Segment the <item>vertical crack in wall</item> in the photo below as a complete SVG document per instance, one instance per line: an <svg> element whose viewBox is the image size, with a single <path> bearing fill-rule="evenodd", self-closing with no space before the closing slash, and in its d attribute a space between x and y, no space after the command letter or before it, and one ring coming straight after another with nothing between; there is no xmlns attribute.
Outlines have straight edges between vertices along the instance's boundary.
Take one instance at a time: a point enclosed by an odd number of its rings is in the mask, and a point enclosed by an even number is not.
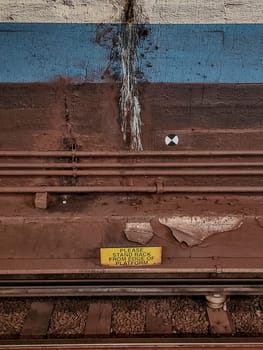
<svg viewBox="0 0 263 350"><path fill-rule="evenodd" d="M127 0L124 9L123 23L121 34L121 53L122 75L122 84L120 92L120 113L121 129L124 141L130 143L130 148L134 150L142 150L143 148L141 138L141 128L142 124L141 119L141 108L139 98L139 94L136 73L138 64L137 51L139 36L139 31L138 20L141 15L141 7L138 5L137 0Z"/></svg>
<svg viewBox="0 0 263 350"><path fill-rule="evenodd" d="M69 107L68 97L66 93L64 95L64 116L66 124L67 136L67 143L69 143L71 145L76 144L76 140L73 133L73 125L71 121Z"/></svg>
<svg viewBox="0 0 263 350"><path fill-rule="evenodd" d="M70 150L77 150L79 147L77 143L77 140L74 134L73 127L73 123L71 119L70 97L69 92L65 86L63 89L64 113L65 127L65 136L63 139L63 145L65 149ZM73 176L63 176L61 181L63 185L74 186L77 184L77 177ZM69 157L68 162L72 162L73 160L74 159L70 158Z"/></svg>

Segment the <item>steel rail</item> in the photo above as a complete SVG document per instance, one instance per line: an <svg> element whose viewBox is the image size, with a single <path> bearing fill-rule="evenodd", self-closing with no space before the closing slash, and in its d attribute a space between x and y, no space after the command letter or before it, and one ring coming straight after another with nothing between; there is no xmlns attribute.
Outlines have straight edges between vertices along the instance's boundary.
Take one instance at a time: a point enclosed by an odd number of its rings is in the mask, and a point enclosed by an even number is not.
<svg viewBox="0 0 263 350"><path fill-rule="evenodd" d="M45 192L52 193L121 193L263 193L263 186L167 186L157 185L155 186L5 186L7 187L1 186L0 189L0 193L41 193Z"/></svg>
<svg viewBox="0 0 263 350"><path fill-rule="evenodd" d="M263 167L263 162L237 162L239 161L231 162L179 162L165 162L165 159L162 163L152 162L147 162L139 163L135 162L129 163L112 163L114 162L106 163L89 163L85 162L79 163L80 162L58 163L26 163L28 162L20 163L0 163L0 168L49 168L47 169L56 168L77 168L102 168L100 169L109 168L160 168L199 168L206 167L204 168L224 167L228 168L245 167Z"/></svg>
<svg viewBox="0 0 263 350"><path fill-rule="evenodd" d="M141 170L83 170L74 169L70 170L0 170L0 176L252 176L263 175L263 170L255 169L246 170L242 169L229 170L223 169L212 170L208 169L198 170L151 170L147 169Z"/></svg>
<svg viewBox="0 0 263 350"><path fill-rule="evenodd" d="M263 337L221 337L215 337L211 336L194 338L188 337L159 337L155 336L147 337L132 337L110 337L106 338L101 337L76 339L27 339L5 340L0 340L0 349L19 350L25 349L28 350L42 350L46 349L53 350L63 349L68 350L149 350L155 349L166 350L180 349L189 350L205 350L209 349L218 350L249 350L256 349L263 350Z"/></svg>
<svg viewBox="0 0 263 350"><path fill-rule="evenodd" d="M263 284L259 284L255 286L251 285L225 285L221 284L212 286L208 285L178 285L149 285L145 286L133 285L119 285L117 282L113 285L80 285L70 286L61 284L57 286L48 285L42 286L0 286L0 297L41 297L67 297L98 296L102 297L109 296L157 296L194 295L221 294L228 295L263 295Z"/></svg>
<svg viewBox="0 0 263 350"><path fill-rule="evenodd" d="M198 278L179 279L175 278L163 278L157 277L148 279L143 277L123 278L101 278L73 279L41 279L37 278L20 280L15 278L5 279L0 281L0 297L25 297L29 296L34 297L57 296L121 296L143 295L146 296L171 295L206 295L210 293L215 293L229 295L263 295L263 276L255 278L224 279Z"/></svg>
<svg viewBox="0 0 263 350"><path fill-rule="evenodd" d="M195 157L200 156L263 156L263 150L219 150L221 151L214 150L192 151L188 150L174 151L141 151L137 152L133 151L99 152L81 151L74 150L70 151L0 151L0 157L70 157L74 156L79 157L130 157L174 157L191 156Z"/></svg>

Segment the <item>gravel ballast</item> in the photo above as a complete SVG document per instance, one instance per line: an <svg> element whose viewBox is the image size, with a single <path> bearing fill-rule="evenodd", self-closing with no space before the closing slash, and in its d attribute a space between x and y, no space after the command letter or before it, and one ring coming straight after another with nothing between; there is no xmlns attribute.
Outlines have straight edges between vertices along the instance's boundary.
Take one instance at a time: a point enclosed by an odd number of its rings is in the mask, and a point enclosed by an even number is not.
<svg viewBox="0 0 263 350"><path fill-rule="evenodd" d="M188 336L205 336L210 334L210 328L206 311L206 302L204 297L137 297L91 298L49 298L43 299L31 298L0 298L0 339L18 338L33 301L48 301L54 303L54 310L51 317L46 337L51 338L60 337L58 338L84 337L87 318L90 303L112 302L111 329L109 336L113 337L138 336L147 335L147 329L146 324L148 315L155 317L165 325L170 325L171 333L169 336L179 337ZM235 335L240 336L263 335L263 301L262 297L255 296L251 297L239 297L229 297L227 300L227 307L235 328Z"/></svg>
<svg viewBox="0 0 263 350"><path fill-rule="evenodd" d="M262 310L263 303L261 302L263 299L262 297L249 296L247 297L232 297L228 302L228 308L232 317L235 329L236 332L241 334L258 335L263 335L263 308Z"/></svg>
<svg viewBox="0 0 263 350"><path fill-rule="evenodd" d="M30 308L30 300L8 299L0 299L0 337L5 339L5 336L18 336L23 326L26 317Z"/></svg>

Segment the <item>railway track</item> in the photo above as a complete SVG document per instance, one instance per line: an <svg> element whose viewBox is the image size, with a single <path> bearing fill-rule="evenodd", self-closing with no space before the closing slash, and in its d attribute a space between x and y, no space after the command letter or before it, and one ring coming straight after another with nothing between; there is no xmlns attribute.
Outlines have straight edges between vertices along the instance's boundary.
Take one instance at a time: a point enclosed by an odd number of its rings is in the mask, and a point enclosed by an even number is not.
<svg viewBox="0 0 263 350"><path fill-rule="evenodd" d="M141 338L137 339L123 339L117 342L116 340L111 342L101 339L97 341L81 340L67 341L63 340L52 342L24 342L5 342L0 343L0 349L21 350L19 349L38 350L46 349L53 350L61 349L74 350L98 349L102 350L111 349L127 350L131 349L138 350L155 349L168 350L177 349L192 350L203 349L224 350L229 349L233 350L236 349L240 350L263 349L263 339L254 340L254 338L248 339L249 338L235 340L226 338L222 338L219 342L218 338L202 339L189 339L186 341L180 341L176 342L171 339L164 339L156 337L151 339L151 341L146 341Z"/></svg>
<svg viewBox="0 0 263 350"><path fill-rule="evenodd" d="M164 296L175 295L205 295L212 294L235 295L263 295L263 280L259 275L257 278L223 279L212 278L202 279L192 278L182 279L148 278L140 279L134 276L132 279L118 278L103 279L103 275L96 279L92 278L80 279L66 279L64 276L59 279L50 279L50 280L38 278L30 279L16 279L14 276L7 280L0 279L0 297L23 297L27 296L36 297L59 296L156 296L160 295Z"/></svg>
<svg viewBox="0 0 263 350"><path fill-rule="evenodd" d="M263 332L262 313L258 314L258 303L261 299L254 297L239 300L235 297L227 302L229 311L208 310L204 300L187 297L136 298L132 298L110 299L93 298L35 299L8 299L7 303L0 299L0 309L1 319L0 324L6 330L0 329L0 349L125 349L175 349L179 348L188 349L263 349ZM246 320L244 320L244 310L246 310L250 324L247 330L247 334L241 332L246 326ZM253 332L253 326L257 321L260 325ZM7 327L4 323L7 318L10 320ZM239 314L237 307L241 309ZM19 326L13 326L18 322Z"/></svg>

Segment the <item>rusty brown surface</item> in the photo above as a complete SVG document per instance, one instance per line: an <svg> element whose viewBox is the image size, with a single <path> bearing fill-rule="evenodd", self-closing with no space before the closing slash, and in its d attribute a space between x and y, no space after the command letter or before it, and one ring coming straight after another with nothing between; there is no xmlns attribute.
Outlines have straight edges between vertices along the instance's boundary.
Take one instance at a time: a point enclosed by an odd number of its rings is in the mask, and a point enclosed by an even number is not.
<svg viewBox="0 0 263 350"><path fill-rule="evenodd" d="M0 84L0 167L0 192L14 192L14 188L20 187L21 195L0 194L0 273L10 273L30 271L83 271L106 270L100 266L99 247L116 247L148 245L163 247L163 263L155 271L173 270L178 271L263 271L262 195L249 196L249 192L263 192L262 171L262 99L263 85L199 84L139 84L139 91L142 104L141 118L143 123L141 137L145 152L142 156L128 154L129 145L124 141L118 118L118 102L119 86L115 83L74 85L62 80L47 84ZM241 217L242 225L226 230L220 227L212 231L205 226L204 231L211 233L191 246L178 235L190 231L185 227L163 228L158 223L159 218L200 216L200 220L213 217ZM136 231L127 239L124 234L127 224L146 223L148 233L154 231L143 241ZM174 148L164 145L165 136L172 133L178 134L180 143ZM34 202L34 194L48 191L62 194L50 196L47 209L41 193L37 195L36 208ZM246 196L230 195L235 191L248 192ZM65 192L83 191L92 193L78 195ZM221 194L215 195L205 193L215 191L215 186ZM199 191L196 195L175 192ZM17 152L18 157L6 152ZM146 195L131 192L149 192ZM178 157L173 156L178 149ZM25 194L25 189L33 194ZM181 167L184 161L187 168ZM114 191L122 193L107 194Z"/></svg>
<svg viewBox="0 0 263 350"><path fill-rule="evenodd" d="M0 148L6 150L64 150L70 148L73 143L80 149L95 151L124 150L130 148L123 140L118 119L118 103L119 85L115 83L74 85L62 80L53 83L45 84L0 84L0 121L2 125L0 135ZM140 98L142 107L141 116L142 124L141 137L144 150L168 150L163 138L168 134L176 132L179 138L178 150L188 149L199 150L211 149L215 150L226 149L262 149L261 135L262 121L262 84L256 84L154 84L144 83L139 85Z"/></svg>
<svg viewBox="0 0 263 350"><path fill-rule="evenodd" d="M253 271L263 273L263 257L262 248L263 240L262 217L261 196L248 197L244 196L195 196L151 195L147 197L142 195L102 195L73 196L54 198L49 208L44 210L34 208L34 197L29 195L23 196L5 196L0 198L0 202L2 209L0 220L0 245L1 273L32 272L67 272L117 271L113 268L104 269L100 264L99 255L99 247L111 247L142 246L128 240L124 233L128 223L148 223L153 230L153 237L145 246L163 246L163 263L153 268L135 268L139 271L208 271L212 272L223 271ZM155 224L155 220L166 215L183 217L187 214L203 218L219 216L224 217L233 216L238 218L242 217L242 225L212 235L194 247L187 247L184 242L180 243L168 228L163 231L162 225ZM116 270L125 272L127 269L120 268Z"/></svg>
<svg viewBox="0 0 263 350"><path fill-rule="evenodd" d="M244 154L237 152L216 152L208 154L212 151L200 152L185 152L181 153L175 152L144 152L140 154L134 153L114 153L84 152L72 150L40 153L30 151L26 154L22 151L11 152L7 151L0 151L0 172L1 180L0 193L27 193L48 192L67 193L112 192L150 192L154 193L181 192L197 192L202 193L221 192L249 192L254 193L263 191L261 176L263 172L263 167L261 161L260 151L251 151ZM18 157L21 162L16 162ZM46 162L48 157L51 162Z"/></svg>
<svg viewBox="0 0 263 350"><path fill-rule="evenodd" d="M228 156L220 161L231 163L239 153L255 152L251 159L243 159L243 163L252 163L240 168L211 168L206 171L206 167L190 169L157 169L151 168L143 169L121 168L96 170L73 167L74 169L51 168L51 164L48 165L48 169L16 169L13 164L12 169L5 169L1 163L1 185L8 186L21 184L25 186L92 185L107 185L110 178L114 177L109 185L124 185L141 186L146 184L155 186L156 178L163 178L166 186L223 186L259 186L262 192L262 168L258 165L251 169L253 163L260 163L262 152L261 114L262 104L261 98L262 84L244 84L235 85L227 84L156 84L142 83L139 88L142 105L141 117L142 121L141 138L144 150L149 152L147 162L152 163L151 152L170 151L186 152L189 161L193 161L190 155L203 151L228 152ZM52 151L68 152L69 159L64 159L62 163L72 162L83 163L80 152L120 152L129 150L129 144L124 142L118 118L119 112L119 85L115 83L74 85L64 80L43 84L0 84L0 91L0 152L10 151L29 152ZM179 144L174 147L166 146L164 140L167 135L175 132L179 138ZM44 153L41 160L26 159L27 163L51 163L51 159ZM6 163L16 163L19 159L4 159ZM208 161L201 156L196 161L200 163ZM96 161L105 162L105 158ZM166 161L172 163L169 157ZM56 158L56 163L62 161ZM19 158L20 163L25 160ZM15 175L19 176L19 182Z"/></svg>

